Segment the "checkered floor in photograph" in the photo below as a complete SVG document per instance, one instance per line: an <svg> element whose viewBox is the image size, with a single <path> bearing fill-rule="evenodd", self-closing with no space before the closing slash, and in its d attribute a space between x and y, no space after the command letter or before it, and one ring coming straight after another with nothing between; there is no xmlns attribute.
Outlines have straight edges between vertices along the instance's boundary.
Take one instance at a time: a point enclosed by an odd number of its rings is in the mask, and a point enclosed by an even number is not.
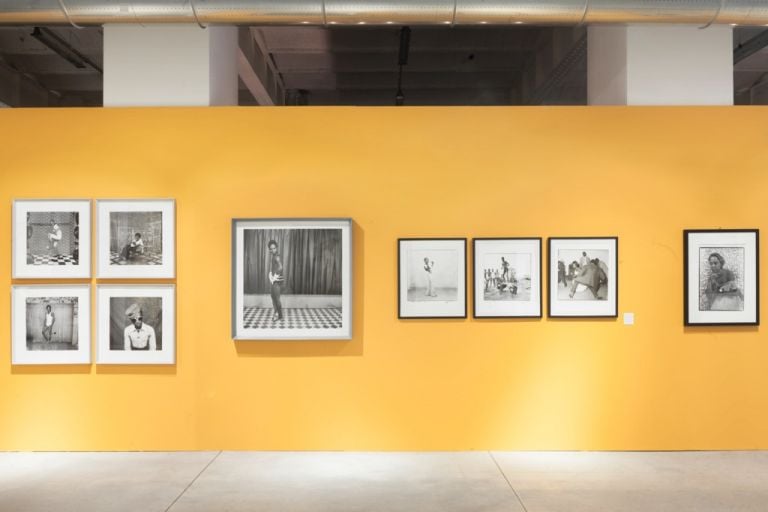
<svg viewBox="0 0 768 512"><path fill-rule="evenodd" d="M273 308L246 307L244 314L244 328L316 329L342 328L342 308L283 308L284 319L272 322Z"/></svg>
<svg viewBox="0 0 768 512"><path fill-rule="evenodd" d="M33 261L33 265L76 265L77 263L73 256L69 255L32 255Z"/></svg>
<svg viewBox="0 0 768 512"><path fill-rule="evenodd" d="M131 264L138 265L162 265L162 255L152 254L148 254L137 256L130 262L121 259L119 254L111 251L110 258L111 265L127 265Z"/></svg>

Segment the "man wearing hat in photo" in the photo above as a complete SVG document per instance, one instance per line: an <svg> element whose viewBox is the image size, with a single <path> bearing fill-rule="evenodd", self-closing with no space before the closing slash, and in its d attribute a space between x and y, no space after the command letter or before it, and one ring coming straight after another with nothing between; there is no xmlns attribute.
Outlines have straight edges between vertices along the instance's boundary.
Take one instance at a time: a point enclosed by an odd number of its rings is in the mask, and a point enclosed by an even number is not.
<svg viewBox="0 0 768 512"><path fill-rule="evenodd" d="M124 348L126 351L131 350L157 350L155 332L153 328L143 322L142 310L138 304L134 303L125 311L127 316L132 325L127 326L124 331Z"/></svg>

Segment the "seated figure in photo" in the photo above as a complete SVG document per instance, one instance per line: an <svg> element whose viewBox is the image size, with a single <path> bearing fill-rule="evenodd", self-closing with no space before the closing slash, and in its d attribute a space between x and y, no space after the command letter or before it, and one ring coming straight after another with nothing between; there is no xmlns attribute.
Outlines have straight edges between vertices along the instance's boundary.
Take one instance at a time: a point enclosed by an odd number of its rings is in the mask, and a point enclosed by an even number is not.
<svg viewBox="0 0 768 512"><path fill-rule="evenodd" d="M122 249L120 258L127 261L135 259L137 255L142 255L144 252L144 244L141 233L135 233L134 238Z"/></svg>
<svg viewBox="0 0 768 512"><path fill-rule="evenodd" d="M599 299L598 292L601 286L607 283L607 274L597 257L580 268L578 273L574 278L571 284L571 289L569 297L573 298L579 284L586 286L591 292L595 299Z"/></svg>
<svg viewBox="0 0 768 512"><path fill-rule="evenodd" d="M157 350L157 342L154 328L144 323L143 322L143 314L139 305L134 303L126 311L126 315L131 324L126 327L124 331L124 350Z"/></svg>
<svg viewBox="0 0 768 512"><path fill-rule="evenodd" d="M708 256L709 270L709 274L704 292L706 309L710 310L731 311L743 310L743 293L739 289L736 280L735 274L729 269L725 268L725 260L723 256L716 252L714 252Z"/></svg>

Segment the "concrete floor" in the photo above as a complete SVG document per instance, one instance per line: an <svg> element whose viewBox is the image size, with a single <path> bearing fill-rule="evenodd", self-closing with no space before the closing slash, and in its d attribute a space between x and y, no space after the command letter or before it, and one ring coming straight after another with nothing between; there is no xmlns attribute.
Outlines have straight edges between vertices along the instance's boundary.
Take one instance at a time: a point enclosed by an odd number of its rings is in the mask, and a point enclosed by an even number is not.
<svg viewBox="0 0 768 512"><path fill-rule="evenodd" d="M387 512L391 511L490 512L653 512L768 511L768 452L447 452L443 453L273 452L153 452L145 453L0 453L0 512L111 512L116 511L201 512L270 511Z"/></svg>

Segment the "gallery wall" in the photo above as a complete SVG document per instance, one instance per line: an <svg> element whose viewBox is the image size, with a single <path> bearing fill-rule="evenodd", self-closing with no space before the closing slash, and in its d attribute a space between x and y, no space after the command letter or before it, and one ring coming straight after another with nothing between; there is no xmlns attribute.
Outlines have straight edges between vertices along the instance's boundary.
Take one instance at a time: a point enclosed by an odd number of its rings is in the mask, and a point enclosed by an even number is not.
<svg viewBox="0 0 768 512"><path fill-rule="evenodd" d="M573 450L768 449L768 339L762 327L683 327L683 228L768 228L768 109L737 108L288 108L0 110L0 280L6 288L0 299L0 450L171 450L204 449L317 450L408 450L537 449ZM177 199L177 280L177 306L177 364L172 366L12 366L10 359L10 293L11 277L11 207L13 198L148 198ZM619 236L619 319L397 320L397 237L446 237L541 236L578 236ZM354 221L354 331L352 341L233 342L230 333L230 220L236 217L351 217ZM635 325L623 325L624 312L635 313Z"/></svg>

